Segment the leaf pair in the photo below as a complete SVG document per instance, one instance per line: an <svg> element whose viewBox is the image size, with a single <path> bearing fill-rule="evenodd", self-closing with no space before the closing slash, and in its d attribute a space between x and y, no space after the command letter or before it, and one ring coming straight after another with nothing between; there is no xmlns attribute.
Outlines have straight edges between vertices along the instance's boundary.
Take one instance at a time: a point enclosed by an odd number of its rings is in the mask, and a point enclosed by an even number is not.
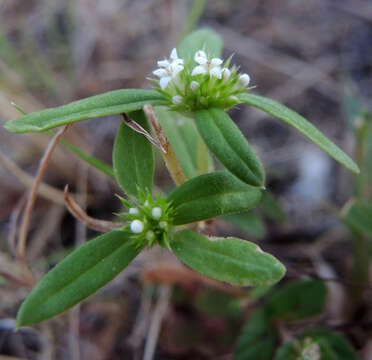
<svg viewBox="0 0 372 360"><path fill-rule="evenodd" d="M72 253L50 271L33 289L20 308L17 318L17 327L34 324L54 316L68 309L98 290L122 271L138 254L143 249L130 237L132 234L122 231L114 231L98 237L88 242ZM285 270L284 266L271 255L263 252L255 245L246 241L235 238L215 238L211 239L190 230L183 230L176 233L171 241L171 249L182 262L204 275L220 281L224 281L237 285L257 285L270 284L278 281L283 277Z"/></svg>

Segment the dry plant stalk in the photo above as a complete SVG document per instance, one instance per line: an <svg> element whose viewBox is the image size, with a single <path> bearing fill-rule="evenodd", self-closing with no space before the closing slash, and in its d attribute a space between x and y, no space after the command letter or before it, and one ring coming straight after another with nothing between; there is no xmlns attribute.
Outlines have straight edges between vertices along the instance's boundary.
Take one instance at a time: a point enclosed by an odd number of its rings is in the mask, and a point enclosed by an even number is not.
<svg viewBox="0 0 372 360"><path fill-rule="evenodd" d="M157 118L153 108L150 104L146 104L143 109L151 127L156 139L164 150L162 153L164 160L170 174L176 185L181 185L187 180L181 168L178 160L171 145L164 132Z"/></svg>
<svg viewBox="0 0 372 360"><path fill-rule="evenodd" d="M119 228L123 226L123 224L119 223L96 219L89 216L84 211L69 193L69 188L67 184L64 191L64 193L66 206L72 215L76 218L87 227L99 232L103 233L112 231Z"/></svg>
<svg viewBox="0 0 372 360"><path fill-rule="evenodd" d="M48 145L40 162L38 170L31 189L29 195L24 214L22 221L17 249L17 257L23 261L25 257L26 240L30 221L31 214L37 195L38 190L43 176L45 172L53 151L58 143L59 139L71 125L69 124L61 128L55 135L51 140Z"/></svg>
<svg viewBox="0 0 372 360"><path fill-rule="evenodd" d="M0 164L2 165L26 187L30 189L33 185L34 179L28 174L20 168L15 163L0 152ZM48 200L60 205L64 205L63 193L59 190L45 183L41 182L38 188L38 192L40 196Z"/></svg>

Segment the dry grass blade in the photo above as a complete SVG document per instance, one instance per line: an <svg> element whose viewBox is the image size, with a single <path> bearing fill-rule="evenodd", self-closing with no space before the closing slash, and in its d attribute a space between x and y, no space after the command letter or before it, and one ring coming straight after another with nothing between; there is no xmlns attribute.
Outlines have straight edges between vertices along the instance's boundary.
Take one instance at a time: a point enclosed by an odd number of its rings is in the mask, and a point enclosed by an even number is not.
<svg viewBox="0 0 372 360"><path fill-rule="evenodd" d="M26 197L25 195L21 197L21 198L17 203L11 214L9 222L8 244L8 248L9 248L11 254L14 256L16 255L16 239L18 220L26 201Z"/></svg>
<svg viewBox="0 0 372 360"><path fill-rule="evenodd" d="M123 117L126 125L136 132L141 134L145 136L150 142L151 143L158 148L164 153L166 153L166 150L162 147L161 143L157 141L141 126L136 122L128 118L129 117L125 114L122 114Z"/></svg>
<svg viewBox="0 0 372 360"><path fill-rule="evenodd" d="M149 105L145 105L143 109L151 127L155 137L165 151L162 153L166 166L176 185L181 185L187 180L181 168L177 158L170 143L163 130L157 118L152 106L148 104Z"/></svg>
<svg viewBox="0 0 372 360"><path fill-rule="evenodd" d="M171 286L165 285L160 287L159 292L159 298L155 306L151 320L150 326L147 339L145 346L143 360L151 360L153 359L160 331L162 322L166 314L169 303L171 292Z"/></svg>
<svg viewBox="0 0 372 360"><path fill-rule="evenodd" d="M123 223L118 223L96 219L95 219L87 215L84 211L77 203L69 193L69 188L67 184L64 191L65 199L65 203L68 209L74 217L75 217L87 227L99 232L103 232L103 233L112 231L119 228L123 226Z"/></svg>
<svg viewBox="0 0 372 360"><path fill-rule="evenodd" d="M26 241L31 214L36 198L39 186L40 186L41 180L46 170L49 161L54 149L58 143L59 138L63 135L70 125L66 125L60 129L50 141L40 162L38 170L31 189L29 195L21 226L19 240L17 248L17 257L23 260L25 256Z"/></svg>
<svg viewBox="0 0 372 360"><path fill-rule="evenodd" d="M24 186L29 187L33 186L34 179L20 168L12 161L5 156L5 155L0 152L0 164L5 168L21 182ZM39 195L48 200L60 205L64 205L64 200L63 193L59 190L51 186L41 182L37 190L38 190Z"/></svg>
<svg viewBox="0 0 372 360"><path fill-rule="evenodd" d="M7 272L0 270L0 276L2 277L9 282L21 287L29 288L32 284L32 282L28 282L27 280L23 279L21 279Z"/></svg>

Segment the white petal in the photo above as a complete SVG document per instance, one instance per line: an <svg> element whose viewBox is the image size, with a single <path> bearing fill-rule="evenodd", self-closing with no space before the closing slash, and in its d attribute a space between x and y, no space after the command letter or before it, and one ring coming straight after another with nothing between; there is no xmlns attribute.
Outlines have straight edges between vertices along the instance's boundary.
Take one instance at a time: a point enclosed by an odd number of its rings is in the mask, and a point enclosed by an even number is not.
<svg viewBox="0 0 372 360"><path fill-rule="evenodd" d="M157 65L160 67L166 68L167 67L171 64L170 63L168 60L159 60L161 61L157 61Z"/></svg>
<svg viewBox="0 0 372 360"><path fill-rule="evenodd" d="M215 67L213 68L209 71L209 72L211 76L216 77L220 79L222 78L222 69L219 67Z"/></svg>
<svg viewBox="0 0 372 360"><path fill-rule="evenodd" d="M207 73L207 72L204 66L200 65L198 66L196 66L193 70L191 75L193 76L201 74L203 74Z"/></svg>
<svg viewBox="0 0 372 360"><path fill-rule="evenodd" d="M229 78L231 74L231 72L228 68L224 68L223 67L222 72L224 79L227 79L225 80L229 79Z"/></svg>
<svg viewBox="0 0 372 360"><path fill-rule="evenodd" d="M180 72L185 68L181 65L174 65L176 66L171 66L172 73L172 77L173 77L177 76L179 72Z"/></svg>
<svg viewBox="0 0 372 360"><path fill-rule="evenodd" d="M179 59L178 58L177 49L175 48L173 48L170 55L170 59L175 60Z"/></svg>
<svg viewBox="0 0 372 360"><path fill-rule="evenodd" d="M157 69L153 71L153 74L160 78L164 77L168 75L167 71L164 69Z"/></svg>
<svg viewBox="0 0 372 360"><path fill-rule="evenodd" d="M171 77L167 76L168 77L162 77L160 80L160 86L163 91L167 86L170 81L171 81Z"/></svg>
<svg viewBox="0 0 372 360"><path fill-rule="evenodd" d="M136 208L130 208L129 210L129 214L136 215L140 214L139 213L139 210Z"/></svg>
<svg viewBox="0 0 372 360"><path fill-rule="evenodd" d="M244 87L248 86L250 82L250 76L248 74L244 73L245 74L240 75L239 79L239 83Z"/></svg>
<svg viewBox="0 0 372 360"><path fill-rule="evenodd" d="M224 61L219 58L213 58L211 61L212 68L213 67L220 66L223 62Z"/></svg>
<svg viewBox="0 0 372 360"><path fill-rule="evenodd" d="M173 104L178 105L182 103L183 102L183 98L179 95L176 95L172 97L172 100Z"/></svg>
<svg viewBox="0 0 372 360"><path fill-rule="evenodd" d="M207 57L206 53L202 50L198 50L195 54L194 59L198 64L203 65L207 63Z"/></svg>
<svg viewBox="0 0 372 360"><path fill-rule="evenodd" d="M192 91L197 91L199 89L200 85L197 81L193 81L190 83L190 87Z"/></svg>
<svg viewBox="0 0 372 360"><path fill-rule="evenodd" d="M171 66L173 66L182 65L183 67L184 61L183 59L182 59L175 59L177 60L173 60L171 64Z"/></svg>

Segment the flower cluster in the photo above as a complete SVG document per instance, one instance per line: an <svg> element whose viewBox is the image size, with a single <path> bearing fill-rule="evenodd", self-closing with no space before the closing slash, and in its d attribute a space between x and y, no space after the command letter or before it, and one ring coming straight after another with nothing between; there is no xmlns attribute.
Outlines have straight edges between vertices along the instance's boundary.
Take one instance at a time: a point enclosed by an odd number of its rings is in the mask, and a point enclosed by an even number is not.
<svg viewBox="0 0 372 360"><path fill-rule="evenodd" d="M152 246L156 243L164 247L169 248L169 245L167 235L171 227L171 210L168 204L162 196L157 195L155 199L149 194L140 193L138 203L131 203L124 199L119 197L123 204L128 210L128 211L118 215L120 219L124 220L128 223L122 229L133 234L132 237L138 246Z"/></svg>
<svg viewBox="0 0 372 360"><path fill-rule="evenodd" d="M178 57L177 50L173 48L169 59L162 60L157 62L159 68L152 72L159 79L151 79L158 85L155 89L161 93L168 101L170 107L175 110L182 110L191 111L205 108L216 107L227 109L239 103L238 95L248 90L248 86L250 82L250 78L248 74L239 74L238 70L235 66L229 67L231 59L230 57L225 63L222 59L209 57L204 50L199 50L195 52L193 59L187 61Z"/></svg>

